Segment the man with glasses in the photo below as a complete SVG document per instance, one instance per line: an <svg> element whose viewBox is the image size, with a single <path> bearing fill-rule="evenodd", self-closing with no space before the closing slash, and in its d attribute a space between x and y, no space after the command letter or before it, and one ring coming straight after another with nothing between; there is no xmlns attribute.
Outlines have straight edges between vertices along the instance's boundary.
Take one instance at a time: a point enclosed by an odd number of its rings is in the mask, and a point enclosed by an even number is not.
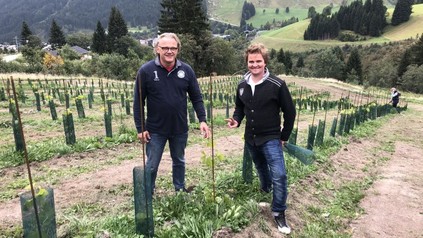
<svg viewBox="0 0 423 238"><path fill-rule="evenodd" d="M176 191L183 191L187 192L185 185L185 160L184 155L188 137L187 104L188 96L193 106L200 124L200 129L205 138L209 138L210 131L206 122L206 115L202 96L196 76L191 66L177 59L177 55L180 51L181 47L180 41L176 34L172 33L162 33L154 44L154 51L157 57L141 66L136 77L134 91L134 106L133 104L135 126L138 132L138 138L142 143L146 143L147 166L145 167L151 171L151 183L152 191L154 191L158 169L166 143L169 142L169 146L172 163L173 184ZM147 106L145 122L142 114L145 104Z"/></svg>

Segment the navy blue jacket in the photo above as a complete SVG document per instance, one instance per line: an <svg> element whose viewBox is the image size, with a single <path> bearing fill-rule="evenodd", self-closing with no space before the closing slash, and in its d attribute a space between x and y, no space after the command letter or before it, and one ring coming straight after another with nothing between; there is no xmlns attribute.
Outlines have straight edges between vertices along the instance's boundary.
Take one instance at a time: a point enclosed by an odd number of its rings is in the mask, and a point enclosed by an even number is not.
<svg viewBox="0 0 423 238"><path fill-rule="evenodd" d="M143 129L150 132L168 136L181 134L188 132L187 109L187 103L188 95L200 122L206 121L206 115L203 101L201 93L195 73L189 65L179 60L178 59L173 70L169 72L161 65L158 57L142 65L137 74L135 82L133 112L134 110L134 120L138 133L141 133ZM141 107L144 113L144 105L147 105L147 114L145 118L145 123L142 127ZM140 89L142 93L140 98Z"/></svg>
<svg viewBox="0 0 423 238"><path fill-rule="evenodd" d="M285 82L274 75L270 75L267 70L264 80L261 84L256 85L254 95L252 95L252 90L247 81L249 78L249 72L238 85L236 100L236 105L233 117L240 125L244 117L246 117L245 140L252 145L261 145L270 140L277 139L287 141L293 129L296 113L295 107L290 93ZM281 111L283 114L283 126L281 130Z"/></svg>

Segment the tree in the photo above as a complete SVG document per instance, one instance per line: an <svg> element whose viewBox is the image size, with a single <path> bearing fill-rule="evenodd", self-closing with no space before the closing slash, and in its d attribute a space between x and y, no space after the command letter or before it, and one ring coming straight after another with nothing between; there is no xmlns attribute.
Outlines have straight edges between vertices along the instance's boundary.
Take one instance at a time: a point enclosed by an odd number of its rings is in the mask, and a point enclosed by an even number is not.
<svg viewBox="0 0 423 238"><path fill-rule="evenodd" d="M423 34L422 34L419 39L416 43L412 48L413 56L413 63L418 65L419 66L423 64Z"/></svg>
<svg viewBox="0 0 423 238"><path fill-rule="evenodd" d="M398 78L397 73L397 71L393 62L394 61L387 61L379 60L375 62L374 62L371 67L367 69L366 78L367 79L366 86L368 85L388 88L389 87L393 87L391 86L396 85L396 82Z"/></svg>
<svg viewBox="0 0 423 238"><path fill-rule="evenodd" d="M21 37L21 45L25 45L27 44L29 39L28 39L32 34L31 29L30 31L29 27L25 21L24 20L22 24Z"/></svg>
<svg viewBox="0 0 423 238"><path fill-rule="evenodd" d="M273 48L272 47L269 54L269 58L272 59L274 59L276 57L277 53L277 51Z"/></svg>
<svg viewBox="0 0 423 238"><path fill-rule="evenodd" d="M339 59L330 48L325 50L317 54L316 59L313 64L312 67L313 72L313 76L318 77L325 77L338 79L342 79L342 70L344 67L344 62Z"/></svg>
<svg viewBox="0 0 423 238"><path fill-rule="evenodd" d="M166 32L173 32L179 34L190 34L196 36L201 35L205 31L210 29L209 24L204 10L202 7L202 0L164 0L161 4L163 8L161 12L161 16L158 22L159 32L163 33Z"/></svg>
<svg viewBox="0 0 423 238"><path fill-rule="evenodd" d="M242 17L240 21L240 29L245 30L247 30L247 24L245 18Z"/></svg>
<svg viewBox="0 0 423 238"><path fill-rule="evenodd" d="M134 76L140 65L131 65L132 61L128 58L120 54L113 53L111 54L104 54L98 57L94 63L96 64L98 69L98 73L100 77L113 78L120 80L127 80Z"/></svg>
<svg viewBox="0 0 423 238"><path fill-rule="evenodd" d="M285 54L283 48L280 48L277 54L276 59L277 57L277 62L282 63L286 62L285 61Z"/></svg>
<svg viewBox="0 0 423 238"><path fill-rule="evenodd" d="M77 52L72 49L70 45L66 44L58 51L60 56L64 61L71 60L75 60L80 59L80 57Z"/></svg>
<svg viewBox="0 0 423 238"><path fill-rule="evenodd" d="M288 13L290 12L290 8L288 7L286 7L285 12Z"/></svg>
<svg viewBox="0 0 423 238"><path fill-rule="evenodd" d="M143 53L138 53L142 51L140 50L141 46L138 41L137 41L132 37L128 35L126 36L124 36L118 39L117 44L118 42L116 49L115 47L114 52L121 54L128 57L130 49L132 49L133 52L138 54L138 57L141 58L143 57Z"/></svg>
<svg viewBox="0 0 423 238"><path fill-rule="evenodd" d="M236 53L230 42L220 38L213 38L210 45L206 50L204 55L208 57L205 60L207 67L211 72L215 72L219 75L227 74L228 72L232 72L236 71Z"/></svg>
<svg viewBox="0 0 423 238"><path fill-rule="evenodd" d="M406 90L417 93L423 93L423 65L418 66L416 65L410 65L408 69L404 74L402 78L402 87Z"/></svg>
<svg viewBox="0 0 423 238"><path fill-rule="evenodd" d="M27 73L37 73L41 71L42 69L42 61L44 52L38 47L39 48L34 48L27 46L25 46L21 48L21 50L22 54L29 66L29 72Z"/></svg>
<svg viewBox="0 0 423 238"><path fill-rule="evenodd" d="M308 17L306 18L312 18L317 14L316 10L314 6L310 6L312 7L309 7L308 12Z"/></svg>
<svg viewBox="0 0 423 238"><path fill-rule="evenodd" d="M265 22L267 23L262 27L264 30L270 30L271 29L271 25L269 21Z"/></svg>
<svg viewBox="0 0 423 238"><path fill-rule="evenodd" d="M412 53L410 49L407 49L402 56L399 64L397 69L397 73L398 77L400 77L407 71L407 67L411 64L412 58L411 59Z"/></svg>
<svg viewBox="0 0 423 238"><path fill-rule="evenodd" d="M43 58L43 63L44 67L48 70L48 72L53 74L57 74L60 72L60 68L64 63L63 58L62 60L61 56L55 56L48 53L46 53Z"/></svg>
<svg viewBox="0 0 423 238"><path fill-rule="evenodd" d="M300 55L297 61L296 66L297 68L301 68L305 66L304 61L304 59L302 55Z"/></svg>
<svg viewBox="0 0 423 238"><path fill-rule="evenodd" d="M177 33L181 38L184 34L190 39L194 39L195 43L191 47L189 55L193 57L193 63L192 65L195 71L199 76L204 75L208 75L210 69L207 68L205 62L208 57L205 53L212 42L212 36L209 30L209 24L202 6L202 0L164 0L161 4L163 8L158 24L159 32L163 33L166 32L172 32ZM183 46L181 53L184 51Z"/></svg>
<svg viewBox="0 0 423 238"><path fill-rule="evenodd" d="M40 48L42 44L41 40L38 36L34 35L29 35L31 36L28 36L27 40L27 44L24 46L27 46L31 48Z"/></svg>
<svg viewBox="0 0 423 238"><path fill-rule="evenodd" d="M292 70L293 62L292 64L291 54L288 50L285 54L285 59L283 63L284 63L285 67L286 74L291 74Z"/></svg>
<svg viewBox="0 0 423 238"><path fill-rule="evenodd" d="M362 74L362 65L360 56L358 51L355 47L355 49L353 49L347 62L346 69L347 74L351 74L354 69L355 73L358 77L358 83L361 84L363 83Z"/></svg>
<svg viewBox="0 0 423 238"><path fill-rule="evenodd" d="M246 1L245 0L242 9L241 18L245 18L243 19L247 20L254 16L256 12L255 8L253 4L254 3L249 3Z"/></svg>
<svg viewBox="0 0 423 238"><path fill-rule="evenodd" d="M393 13L391 23L394 27L395 26L408 21L412 12L412 4L415 2L411 0L398 0Z"/></svg>
<svg viewBox="0 0 423 238"><path fill-rule="evenodd" d="M337 19L337 14L331 15L333 16L328 16L321 14L316 14L311 20L309 25L304 33L304 39L307 40L316 40L329 39L337 37L339 35L340 27L339 23Z"/></svg>
<svg viewBox="0 0 423 238"><path fill-rule="evenodd" d="M325 7L324 8L322 11L322 15L325 16L330 16L331 14L332 7L333 6L329 5Z"/></svg>
<svg viewBox="0 0 423 238"><path fill-rule="evenodd" d="M114 49L119 46L118 45L118 40L122 37L127 35L128 33L128 29L126 23L117 7L113 7L112 6L111 11L109 18L108 32L107 39L107 46L108 52L115 52Z"/></svg>
<svg viewBox="0 0 423 238"><path fill-rule="evenodd" d="M81 32L77 32L75 33L69 34L66 38L66 42L71 46L79 46L85 49L89 49L89 48L92 43L92 35L87 33Z"/></svg>
<svg viewBox="0 0 423 238"><path fill-rule="evenodd" d="M279 14L279 8L276 8L275 13L275 14Z"/></svg>
<svg viewBox="0 0 423 238"><path fill-rule="evenodd" d="M102 25L100 21L97 22L97 27L94 33L93 32L92 43L91 48L93 52L95 52L99 54L102 54L106 52L107 50L106 44L107 40L107 36L106 35L105 30Z"/></svg>
<svg viewBox="0 0 423 238"><path fill-rule="evenodd" d="M66 40L63 32L61 28L56 22L53 18L52 24L50 30L50 37L49 42L51 45L53 49L59 48L66 44Z"/></svg>

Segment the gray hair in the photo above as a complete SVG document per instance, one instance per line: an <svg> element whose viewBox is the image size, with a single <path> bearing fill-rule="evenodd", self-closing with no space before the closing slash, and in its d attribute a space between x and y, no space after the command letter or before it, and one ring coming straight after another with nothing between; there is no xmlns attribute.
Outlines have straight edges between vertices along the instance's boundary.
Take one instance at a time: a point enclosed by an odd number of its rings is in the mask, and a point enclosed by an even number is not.
<svg viewBox="0 0 423 238"><path fill-rule="evenodd" d="M157 54L156 49L158 45L160 40L164 38L169 38L173 39L177 42L177 46L180 52L181 47L181 43L179 37L174 33L167 32L159 35L153 42L153 50L154 54Z"/></svg>

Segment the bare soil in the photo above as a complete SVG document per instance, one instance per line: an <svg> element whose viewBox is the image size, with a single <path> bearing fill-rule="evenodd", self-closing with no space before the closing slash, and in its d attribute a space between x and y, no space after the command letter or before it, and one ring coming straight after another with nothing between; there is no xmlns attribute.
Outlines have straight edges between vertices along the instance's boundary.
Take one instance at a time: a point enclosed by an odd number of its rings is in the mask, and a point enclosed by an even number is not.
<svg viewBox="0 0 423 238"><path fill-rule="evenodd" d="M378 178L365 193L360 205L365 212L352 221L345 221L349 224L345 231L355 237L423 237L423 174L421 170L423 166L423 104L409 104L409 110L394 116L378 130L375 136L363 139L350 138L350 143L330 158L331 170L321 167L311 176L298 184L290 185L289 191L287 216L294 234L306 225L302 219L302 213L310 203L318 207L320 202L314 197L315 189L313 185L317 181L330 181L336 186L340 186L345 182L359 180L371 175ZM55 191L56 212L60 215L61 211L81 202L103 204L111 208L115 204L130 202L129 194L115 193L113 201L108 194L119 186L132 186L132 168L142 165L140 159L126 160L116 165L102 166L97 170L74 177L65 177L51 186ZM46 168L54 169L66 167L70 169L87 164L104 162L111 158L140 151L139 143L119 145L112 149L104 149L59 157L31 165L32 173L36 174ZM238 234L223 228L216 237L285 237L276 230L268 207L263 207L262 214L269 230L262 231L262 224L254 222ZM20 207L18 197L0 204L0 230L20 225L21 221ZM327 91L339 97L348 93L347 86L340 84L334 86L331 82L302 80L302 79L287 78L287 82L293 82L316 91ZM243 147L242 135L238 133L230 136L218 138L215 143L219 152L227 156L241 154ZM205 149L202 143L189 146L186 151L187 167L195 167L200 165L201 154ZM0 182L5 183L23 176L26 172L25 165L0 170ZM167 176L171 171L171 162L169 154L165 153L160 168L159 176ZM381 150L387 143L393 146L393 152ZM189 136L200 136L198 132L193 131ZM381 162L379 158L386 158L386 162ZM159 194L167 192L158 190ZM400 141L396 138L407 138ZM326 191L330 197L331 191Z"/></svg>

